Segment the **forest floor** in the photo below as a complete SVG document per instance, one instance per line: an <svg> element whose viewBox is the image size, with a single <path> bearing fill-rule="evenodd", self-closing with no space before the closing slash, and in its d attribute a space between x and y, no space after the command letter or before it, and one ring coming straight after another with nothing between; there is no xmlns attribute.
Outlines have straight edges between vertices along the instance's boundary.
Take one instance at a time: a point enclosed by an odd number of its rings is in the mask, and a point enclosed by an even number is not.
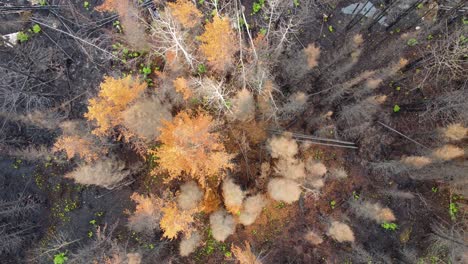
<svg viewBox="0 0 468 264"><path fill-rule="evenodd" d="M237 227L236 233L221 243L213 239L208 228L204 232L208 240L191 257L178 259L178 263L237 263L230 250L233 244L249 241L254 252L258 252L264 263L345 263L346 256L356 255L356 248L350 244L339 243L328 237L319 245L313 247L303 238L307 230L326 234L330 219L348 219L357 241L361 241L362 249L393 263L402 263L404 249L409 248L423 252L430 246L428 235L434 222L451 222L448 209L452 196L445 183L438 181L419 181L404 175L396 178L369 172L369 161L393 160L412 152L421 146L383 126L380 122L406 135L421 136L415 139L420 145L429 146L434 142L432 138L423 136L443 124L429 119L421 120L420 113L425 110L424 101L437 95L436 88L420 89L416 86L424 78L419 67L408 66L395 76L384 80L383 84L373 91L371 95L386 95L387 99L373 120L379 134L370 136L378 138L368 142L356 142L358 149L348 149L313 145L304 153L325 164L327 168L342 167L349 173L346 181L329 178L319 194L304 191L298 202L291 205L280 202L270 203L253 225ZM2 155L0 159L0 199L9 200L24 192L41 204L41 210L34 222L39 230L37 244L44 244L60 230L70 230L72 240L79 240L78 245L95 236L99 226L118 224L114 234L120 241L125 241L129 248L143 248L147 250L161 250L155 255L162 256L175 254L176 242L161 240L161 236L147 237L128 230L125 225L126 219L135 206L130 197L132 193L158 192L163 188L161 178L150 174L152 160L147 160L143 169L132 175L125 184L113 190L81 185L62 177L70 168L69 164L60 162L51 155L43 162L30 161L10 155ZM86 108L85 99L94 94L104 75L114 71L138 71L139 65L147 62L145 58L138 58L125 65L115 60L93 55L96 51L53 30L44 30L48 33L35 36L21 45L21 50L14 53L0 46L0 66L16 67L23 72L28 72L25 67L36 57L38 63L47 63L47 69L30 73L56 78L51 84L44 84L44 91L50 89L50 108L59 109L60 115L56 120L81 118ZM348 99L331 105L322 103L321 93L330 81L317 70L298 79L288 79L288 70L283 68L296 63L294 52L314 42L320 45L322 58L333 57L348 36L360 31L368 22L364 17L353 29L344 29L353 20L352 16L343 14L340 10L356 1L342 1L338 4L314 13L293 38L291 48L282 58L282 64L276 66L276 81L282 93L303 92L310 96L306 108L280 127L271 124L268 129L280 129L312 136L319 128L309 122L320 113L332 112L328 123L335 124L344 105L354 100ZM366 31L366 44L359 61L352 69L350 75L367 70L384 68L393 52L383 53L380 46L402 41L394 28L391 33L379 24ZM4 118L1 132L6 142L15 141L14 145L19 148L44 145L51 148L59 131L21 120ZM377 200L384 206L391 208L398 220L398 230L387 230L371 220L359 220L353 213L347 201L362 197ZM99 37L108 51L115 42L111 34L115 29L110 22L95 31L86 26L87 22L102 20L103 14L89 11L80 0L70 2L74 7L74 15L83 21L81 28L89 36ZM261 174L257 169L265 148L263 141L257 148L262 150L252 155L252 165L240 165L255 177ZM127 163L132 164L137 158L123 143L112 146ZM51 16L48 11L34 12L34 19L56 23L71 24L57 16ZM0 25L0 36L24 29L29 22ZM421 49L409 47L403 54L411 62L425 54ZM256 31L259 16L249 15L247 23ZM254 181L248 176L236 175L247 179L242 184L244 188L254 185ZM255 0L244 0L242 4L250 11ZM17 16L1 16L0 20L22 20ZM0 263L18 263L6 256ZM330 135L336 135L338 126L330 129ZM174 182L170 189L176 190L179 182ZM34 54L39 45L43 54ZM92 6L97 6L99 1L89 1ZM207 220L207 215L199 214L199 218ZM11 152L11 148L3 147L2 151ZM157 76L149 75L156 83ZM320 16L324 14L328 16L326 21ZM415 20L410 17L407 26ZM11 115L2 111L2 117ZM107 31L109 36L101 37ZM21 255L29 254L24 250Z"/></svg>

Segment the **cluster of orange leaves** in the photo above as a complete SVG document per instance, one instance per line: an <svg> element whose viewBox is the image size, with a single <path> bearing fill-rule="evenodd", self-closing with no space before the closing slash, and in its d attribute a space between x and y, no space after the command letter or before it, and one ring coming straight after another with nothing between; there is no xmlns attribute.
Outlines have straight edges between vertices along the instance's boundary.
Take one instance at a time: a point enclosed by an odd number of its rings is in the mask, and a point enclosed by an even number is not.
<svg viewBox="0 0 468 264"><path fill-rule="evenodd" d="M234 55L238 50L238 48L235 35L231 27L229 18L216 15L211 23L207 23L205 26L205 32L198 39L203 43L200 47L201 51L215 71L222 71L231 62Z"/></svg>
<svg viewBox="0 0 468 264"><path fill-rule="evenodd" d="M155 155L161 168L168 172L169 176L168 181L180 177L182 173L186 173L197 180L204 189L210 176L218 176L221 170L231 168L232 164L230 162L232 156L226 152L219 133L211 132L215 126L212 117L202 112L195 115L187 111L179 113L171 122L165 121L158 139L163 145L154 150L150 150L150 154ZM217 181L221 180L220 176Z"/></svg>
<svg viewBox="0 0 468 264"><path fill-rule="evenodd" d="M167 5L171 13L180 24L186 28L191 28L195 27L203 16L202 14L192 2L188 0L178 0L174 3L168 2Z"/></svg>
<svg viewBox="0 0 468 264"><path fill-rule="evenodd" d="M117 3L120 1L129 1L127 0L105 0L101 5L95 8L96 11L100 12L104 12L106 11L111 12L116 10Z"/></svg>
<svg viewBox="0 0 468 264"><path fill-rule="evenodd" d="M233 167L231 160L233 155L227 154L220 134L213 131L215 124L211 116L202 112L181 111L172 121L164 121L160 136L156 139L162 143L160 147L149 151L149 154L156 156L161 170L169 174L168 181L187 175L197 180L201 187L205 189L204 201L201 207L191 210L180 210L175 202L158 200L157 205L142 202L142 197L135 195L131 197L138 203L135 213L151 213L159 209L163 215L158 224L164 232L163 236L169 239L175 239L181 231L189 235L192 229L193 217L194 212L201 210L208 212L216 210L221 202L219 196L215 190L224 175L222 171ZM88 112L84 115L88 120L97 122L97 128L93 130L93 134L100 135L108 135L112 129L122 123L122 112L144 92L147 87L146 83L142 83L128 76L121 79L106 77L100 88L98 96L89 100ZM232 29L229 18L215 15L212 22L205 24L205 31L199 38L201 43L200 50L215 71L223 71L231 62L238 48L235 34ZM203 15L190 0L178 0L167 4L170 13L180 25L188 29L198 26ZM173 83L175 90L181 94L185 101L192 96L192 92L185 78L179 77ZM103 4L95 9L98 11L119 11L119 3L126 0L105 0ZM77 148L65 149L70 158L77 153L81 156L89 155ZM174 54L168 54L167 58L168 62L174 61Z"/></svg>
<svg viewBox="0 0 468 264"><path fill-rule="evenodd" d="M84 116L90 121L95 120L98 127L92 131L94 135L107 135L111 129L120 124L121 124L122 120L121 114L128 106L131 103L143 93L148 85L144 82L140 83L138 79L134 79L130 76L126 77L121 79L115 79L112 77L105 77L100 86L100 91L97 97L89 100L88 112Z"/></svg>
<svg viewBox="0 0 468 264"><path fill-rule="evenodd" d="M191 225L194 221L193 215L197 209L189 210L179 210L175 202L168 202L166 206L161 209L163 216L160 222L160 226L164 231L163 236L169 239L177 238L180 231L189 236L193 230Z"/></svg>
<svg viewBox="0 0 468 264"><path fill-rule="evenodd" d="M54 145L53 152L64 151L66 154L69 160L76 156L78 156L88 162L90 162L98 159L100 155L107 153L104 149L96 149L93 142L88 139L82 138L76 135L72 135L70 136L63 136L58 139Z"/></svg>
<svg viewBox="0 0 468 264"><path fill-rule="evenodd" d="M150 196L148 197L141 195L137 193L133 193L130 198L134 201L137 205L135 209L135 215L141 214L148 215L153 215L163 207L163 200L157 197Z"/></svg>
<svg viewBox="0 0 468 264"><path fill-rule="evenodd" d="M173 82L174 87L177 92L182 94L184 100L185 100L189 99L192 95L192 91L189 86L186 79L182 77L176 78Z"/></svg>

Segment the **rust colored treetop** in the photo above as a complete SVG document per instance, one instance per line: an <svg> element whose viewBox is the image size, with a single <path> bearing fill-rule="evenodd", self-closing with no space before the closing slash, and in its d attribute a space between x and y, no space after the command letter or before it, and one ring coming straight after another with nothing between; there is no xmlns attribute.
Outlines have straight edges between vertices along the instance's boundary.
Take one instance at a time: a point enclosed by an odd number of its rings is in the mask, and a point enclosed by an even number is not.
<svg viewBox="0 0 468 264"><path fill-rule="evenodd" d="M217 175L222 169L226 169L232 166L230 162L231 155L225 152L225 148L221 141L220 133L211 132L214 126L212 117L204 113L199 113L194 115L190 112L185 111L180 113L170 122L164 121L164 125L161 130L161 134L158 139L163 145L157 149L149 152L159 157L159 166L169 173L169 181L178 177L185 173L198 180L201 186L205 188L207 177Z"/></svg>
<svg viewBox="0 0 468 264"><path fill-rule="evenodd" d="M167 3L167 7L168 6L171 13L182 26L186 28L192 28L196 26L200 21L203 16L202 14L192 2L187 0L178 0L174 3Z"/></svg>
<svg viewBox="0 0 468 264"><path fill-rule="evenodd" d="M139 79L135 79L130 76L120 79L116 79L112 77L105 77L100 86L100 91L97 97L89 100L88 112L84 115L90 121L94 120L97 124L97 128L93 130L93 133L100 136L109 134L110 129L122 123L121 113L129 106L129 104L139 97L148 86L145 82L140 83Z"/></svg>
<svg viewBox="0 0 468 264"><path fill-rule="evenodd" d="M237 52L238 48L234 32L231 27L229 18L216 15L211 23L207 23L205 26L205 32L198 39L203 43L200 47L201 51L215 71L221 71L225 69L225 67L231 63L234 55Z"/></svg>

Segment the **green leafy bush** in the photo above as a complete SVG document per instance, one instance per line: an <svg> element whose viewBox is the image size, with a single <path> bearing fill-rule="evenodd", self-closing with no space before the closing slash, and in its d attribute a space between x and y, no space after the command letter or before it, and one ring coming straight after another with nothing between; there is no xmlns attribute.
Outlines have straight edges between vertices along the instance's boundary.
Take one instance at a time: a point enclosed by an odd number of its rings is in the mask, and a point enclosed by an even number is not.
<svg viewBox="0 0 468 264"><path fill-rule="evenodd" d="M66 253L62 253L64 252L57 254L54 256L54 264L64 264L68 258L67 256L66 258Z"/></svg>
<svg viewBox="0 0 468 264"><path fill-rule="evenodd" d="M252 9L253 13L254 14L258 13L264 6L265 2L265 0L259 0L258 2L254 2L253 5Z"/></svg>
<svg viewBox="0 0 468 264"><path fill-rule="evenodd" d="M398 225L394 223L389 223L385 222L381 224L382 228L384 228L385 230L396 231L394 230L398 229Z"/></svg>
<svg viewBox="0 0 468 264"><path fill-rule="evenodd" d="M18 31L17 38L20 43L21 43L25 42L29 40L29 36L28 34L23 32L24 31L20 31L19 33Z"/></svg>
<svg viewBox="0 0 468 264"><path fill-rule="evenodd" d="M418 41L414 38L412 38L407 41L407 45L411 47L417 45L418 43Z"/></svg>
<svg viewBox="0 0 468 264"><path fill-rule="evenodd" d="M32 31L36 34L37 34L41 32L42 30L40 26L41 25L36 24L34 26L33 24Z"/></svg>

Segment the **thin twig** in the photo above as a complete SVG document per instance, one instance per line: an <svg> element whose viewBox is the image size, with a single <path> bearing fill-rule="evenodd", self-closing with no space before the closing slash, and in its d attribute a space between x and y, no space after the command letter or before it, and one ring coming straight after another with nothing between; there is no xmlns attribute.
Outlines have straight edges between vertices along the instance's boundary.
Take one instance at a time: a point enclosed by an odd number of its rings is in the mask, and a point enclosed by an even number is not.
<svg viewBox="0 0 468 264"><path fill-rule="evenodd" d="M50 249L42 253L40 256L42 256L52 251L56 251L64 247L79 241L83 239L77 239L69 242L66 242L60 245L59 246L52 249Z"/></svg>
<svg viewBox="0 0 468 264"><path fill-rule="evenodd" d="M388 129L400 135L414 143L420 146L421 146L426 149L430 149L428 147L407 136L400 132L386 125L379 121L376 122Z"/></svg>
<svg viewBox="0 0 468 264"><path fill-rule="evenodd" d="M55 41L51 36L44 31L43 30L44 35L48 38L49 38L49 40L59 48L70 60L74 62L73 58Z"/></svg>
<svg viewBox="0 0 468 264"><path fill-rule="evenodd" d="M56 86L48 83L49 81L48 82L44 81L37 77L24 73L20 71L6 66L0 65L0 68L11 71L24 76L27 77L34 79L40 82L41 84L51 86L49 87L57 88Z"/></svg>
<svg viewBox="0 0 468 264"><path fill-rule="evenodd" d="M306 135L305 134L291 133L293 137L305 139L315 140L319 141L332 142L344 144L349 145L355 145L355 143L347 141L338 140L334 139L323 138ZM269 131L270 131L277 134L281 134L288 131L273 130L269 129Z"/></svg>
<svg viewBox="0 0 468 264"><path fill-rule="evenodd" d="M347 145L331 144L327 143L315 142L310 139L307 140L303 139L296 139L296 141L303 142L309 142L310 144L317 145L329 146L334 147L345 148L354 149L358 149L358 147L357 146Z"/></svg>
<svg viewBox="0 0 468 264"><path fill-rule="evenodd" d="M111 190L101 195L98 195L94 197L97 199L99 199L109 194L121 189L122 188L131 184L136 180L133 179L131 180L130 180L120 183Z"/></svg>
<svg viewBox="0 0 468 264"><path fill-rule="evenodd" d="M249 38L250 43L252 48L252 50L254 54L255 60L258 60L258 56L256 51L252 36L251 35L248 24L246 22L246 31ZM243 11L241 13L243 20L247 22L247 20Z"/></svg>
<svg viewBox="0 0 468 264"><path fill-rule="evenodd" d="M238 31L239 41L240 58L240 62L242 70L243 83L243 87L245 90L246 86L246 81L245 68L243 60L243 55L242 38L241 23L239 13L238 3L239 2L235 1L236 9L236 14Z"/></svg>
<svg viewBox="0 0 468 264"><path fill-rule="evenodd" d="M48 28L64 34L84 43L97 49L117 59L118 57L106 50L101 48L96 45L89 42L70 33L64 31L53 27L47 24L37 20L33 19L31 19L31 21Z"/></svg>

